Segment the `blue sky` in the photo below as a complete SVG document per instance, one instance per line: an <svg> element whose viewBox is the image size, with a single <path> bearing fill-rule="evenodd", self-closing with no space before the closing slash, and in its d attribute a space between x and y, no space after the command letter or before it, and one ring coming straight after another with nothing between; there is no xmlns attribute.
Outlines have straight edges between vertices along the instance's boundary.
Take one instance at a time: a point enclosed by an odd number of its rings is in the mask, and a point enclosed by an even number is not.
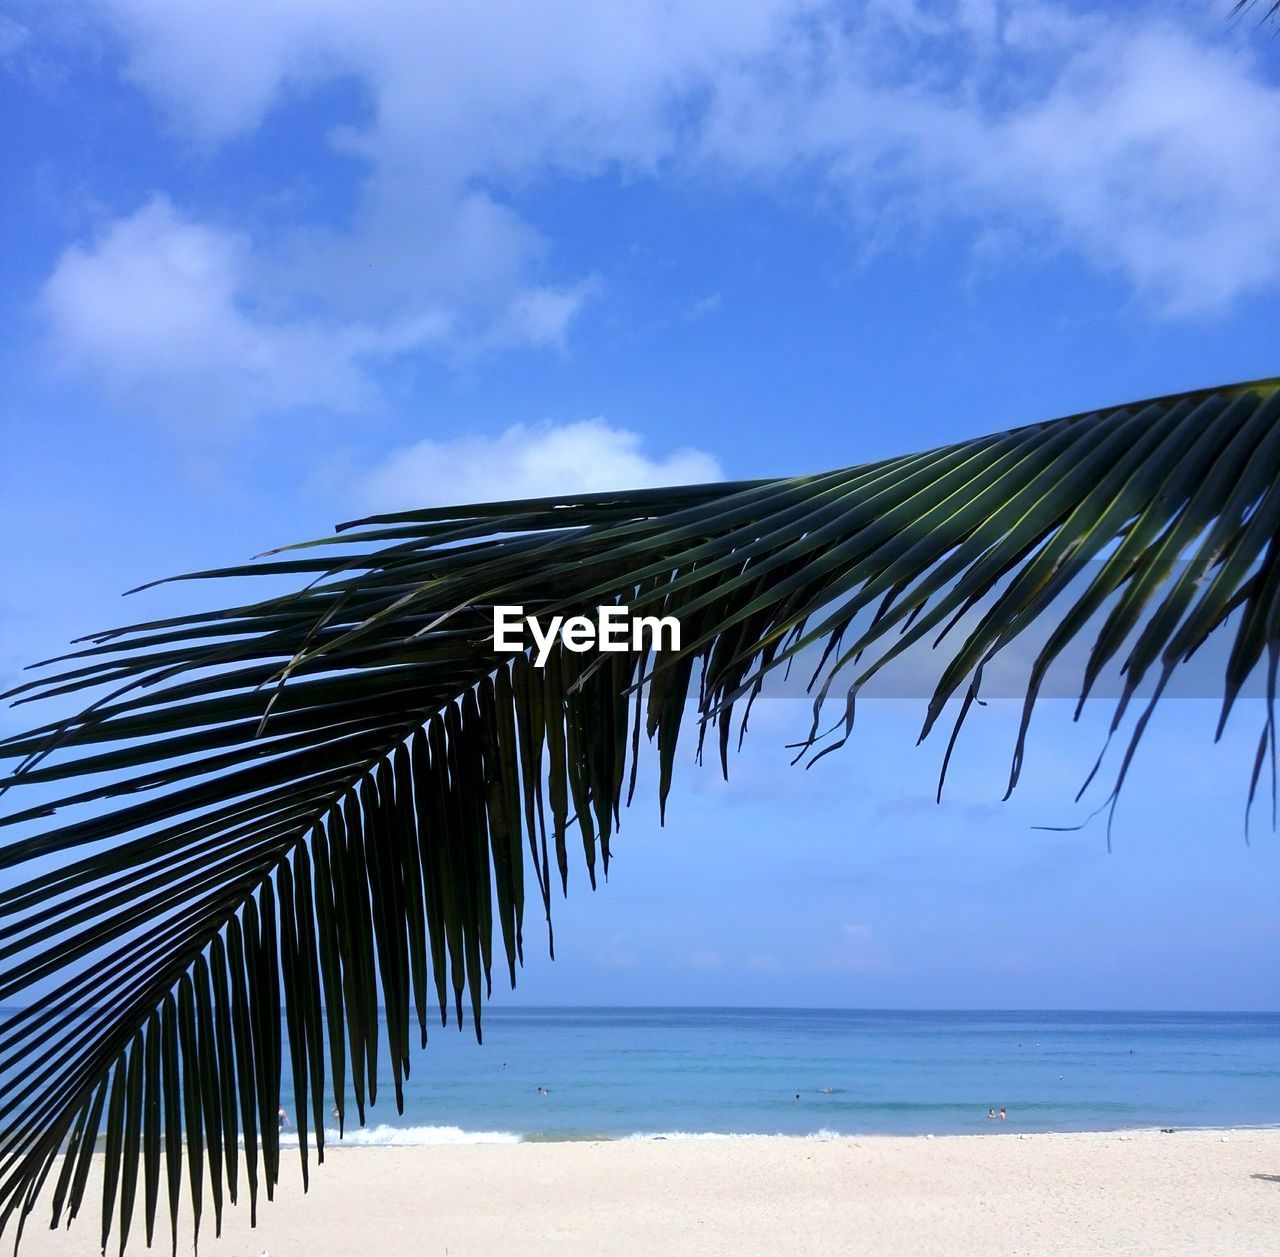
<svg viewBox="0 0 1280 1257"><path fill-rule="evenodd" d="M1280 279L1280 45L1215 2L1103 5L885 0L837 6L789 1L453 6L396 0L87 1L51 6L12 0L0 16L0 116L6 119L0 358L6 475L0 668L6 676L81 632L210 596L184 587L121 605L118 592L158 575L234 561L365 511L463 499L820 470L1128 398L1276 372L1275 311ZM611 884L563 906L556 965L531 956L520 1001L1055 1007L1280 1008L1278 843L1263 831L1246 847L1241 820L1257 712L1245 710L1215 749L1209 703L1171 702L1153 728L1122 801L1111 855L1100 824L1063 834L1033 828L1084 819L1071 800L1100 744L1102 711L1075 727L1054 704L1038 723L1024 785L1000 805L1015 713L996 701L969 732L940 808L929 801L942 746L913 748L921 701L869 704L853 744L809 774L788 768L784 743L807 726L802 703L769 703L728 787L688 764L662 831L649 793L626 820Z"/></svg>

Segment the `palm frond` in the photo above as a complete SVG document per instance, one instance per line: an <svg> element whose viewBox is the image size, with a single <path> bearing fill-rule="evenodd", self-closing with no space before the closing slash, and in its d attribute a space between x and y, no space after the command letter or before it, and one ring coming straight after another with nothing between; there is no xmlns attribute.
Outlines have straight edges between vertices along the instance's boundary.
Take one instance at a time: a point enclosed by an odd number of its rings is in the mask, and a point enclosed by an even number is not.
<svg viewBox="0 0 1280 1257"><path fill-rule="evenodd" d="M360 520L330 540L276 552L257 563L198 575L215 582L263 574L306 582L298 592L94 634L10 695L19 701L83 696L83 711L0 743L15 768L2 784L16 800L0 861L12 883L0 893L0 1004L21 1005L0 1027L0 1225L25 1220L52 1175L51 1224L78 1214L95 1150L105 1156L100 1238L125 1244L137 1218L148 1240L167 1209L175 1246L182 1179L199 1229L202 1209L271 1194L281 1170L276 1116L285 1066L293 1082L302 1176L323 1153L327 1109L363 1119L388 1080L399 1107L414 1045L425 1046L431 1020L470 1015L477 1033L495 965L513 982L523 953L526 882L535 886L549 941L554 887L566 888L574 845L593 885L634 787L642 729L656 745L659 797L666 805L683 718L691 698L727 769L733 714L745 715L768 677L814 651L813 722L803 748L813 760L848 737L857 692L917 644L951 642L925 715L924 735L955 699L958 731L992 662L1041 621L1051 630L1031 668L1008 789L1016 785L1031 716L1048 668L1089 630L1082 695L1110 665L1124 663L1114 728L1147 678L1155 685L1120 767L1116 788L1167 680L1222 625L1235 626L1224 678L1224 722L1245 680L1261 666L1273 697L1280 636L1280 396L1275 379L1134 403L816 476L427 510ZM540 670L525 653L495 653L491 609L504 603L543 617L615 604L682 622L682 650L585 655L557 646ZM834 742L819 733L822 703L839 689L843 717ZM1276 738L1264 727L1250 793Z"/></svg>
<svg viewBox="0 0 1280 1257"><path fill-rule="evenodd" d="M1257 0L1237 0L1231 12L1231 17L1238 17L1249 11L1253 10L1257 5ZM1280 0L1274 0L1269 5L1260 20L1260 24L1280 14Z"/></svg>

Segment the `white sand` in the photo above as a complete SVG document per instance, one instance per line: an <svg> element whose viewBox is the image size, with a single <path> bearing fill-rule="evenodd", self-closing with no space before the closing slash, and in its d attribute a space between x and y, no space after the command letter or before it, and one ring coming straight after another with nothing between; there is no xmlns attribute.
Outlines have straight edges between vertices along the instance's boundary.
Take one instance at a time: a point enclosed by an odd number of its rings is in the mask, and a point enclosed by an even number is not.
<svg viewBox="0 0 1280 1257"><path fill-rule="evenodd" d="M670 1139L662 1141L332 1149L304 1198L292 1149L274 1204L262 1204L257 1232L249 1230L246 1206L227 1210L222 1238L215 1241L209 1213L198 1250L208 1257L272 1256L493 1257L510 1252L525 1257L834 1254L1028 1254L1183 1254L1207 1257L1280 1253L1280 1130L1259 1131L944 1137ZM96 1253L99 1209L96 1183L71 1231L51 1233L32 1215L21 1249L29 1257ZM156 1253L169 1252L168 1218L157 1226ZM143 1252L140 1217L136 1214L129 1252Z"/></svg>

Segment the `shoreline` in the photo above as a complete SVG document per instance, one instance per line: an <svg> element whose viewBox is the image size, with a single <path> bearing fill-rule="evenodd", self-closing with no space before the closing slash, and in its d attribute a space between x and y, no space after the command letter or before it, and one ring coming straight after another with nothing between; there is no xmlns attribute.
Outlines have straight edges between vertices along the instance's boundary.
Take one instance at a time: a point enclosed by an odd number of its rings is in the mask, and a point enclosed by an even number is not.
<svg viewBox="0 0 1280 1257"><path fill-rule="evenodd" d="M1062 1257L1098 1253L1191 1254L1214 1257L1269 1250L1280 1222L1280 1128L1214 1127L1163 1133L1158 1130L1071 1133L989 1132L996 1137L887 1135L847 1136L759 1135L404 1146L331 1145L320 1168L311 1156L311 1189L304 1197L296 1153L284 1156L274 1204L261 1199L256 1232L243 1205L225 1210L222 1238L214 1239L212 1208L206 1203L199 1250L210 1257L349 1257L353 1255L490 1257L518 1244L522 1257L621 1257L652 1252L669 1255L873 1253L950 1257L958 1253ZM39 1211L29 1220L21 1251L34 1257L70 1257L98 1252L98 1192L101 1158L97 1156L80 1218L69 1231L49 1232ZM138 1204L127 1254L146 1253ZM157 1220L155 1253L170 1245L167 1215ZM191 1252L185 1185L180 1251Z"/></svg>
<svg viewBox="0 0 1280 1257"><path fill-rule="evenodd" d="M595 1132L574 1133L509 1130L470 1130L450 1125L404 1127L375 1122L349 1131L339 1140L335 1128L325 1128L325 1150L363 1150L390 1147L399 1148L471 1146L491 1147L520 1145L636 1143L674 1141L723 1141L769 1139L825 1142L845 1140L910 1140L1009 1138L1027 1139L1113 1137L1122 1141L1129 1137L1214 1134L1223 1137L1238 1134L1280 1132L1280 1123L1163 1127L1154 1126L1112 1127L1069 1130L1019 1130L1014 1123L994 1121L990 1128L977 1130L900 1133L875 1131L850 1132L825 1129L809 1132L739 1132L672 1130L634 1131L623 1134ZM280 1135L280 1148L297 1149L297 1135L288 1129ZM413 1138L418 1131L428 1134L426 1138ZM309 1134L309 1148L314 1151L314 1138Z"/></svg>

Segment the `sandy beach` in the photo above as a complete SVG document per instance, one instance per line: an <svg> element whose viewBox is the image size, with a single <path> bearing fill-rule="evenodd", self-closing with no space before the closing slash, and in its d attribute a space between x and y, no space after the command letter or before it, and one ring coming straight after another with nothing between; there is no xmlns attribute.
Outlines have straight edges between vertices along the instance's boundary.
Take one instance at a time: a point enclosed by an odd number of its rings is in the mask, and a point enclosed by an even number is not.
<svg viewBox="0 0 1280 1257"><path fill-rule="evenodd" d="M1280 1252L1280 1130L986 1136L823 1138L778 1137L332 1149L304 1198L295 1164L289 1167L273 1203L262 1206L257 1231L249 1229L247 1207L227 1210L221 1239L215 1240L209 1214L198 1250L207 1257L293 1257L407 1256L492 1257L514 1247L524 1257L672 1255L885 1254L1181 1254L1234 1256ZM29 1257L87 1255L97 1252L97 1186L91 1183L89 1201L73 1229L54 1234L31 1219L21 1249ZM129 1253L146 1251L136 1215ZM167 1219L157 1230L156 1252L169 1249Z"/></svg>

